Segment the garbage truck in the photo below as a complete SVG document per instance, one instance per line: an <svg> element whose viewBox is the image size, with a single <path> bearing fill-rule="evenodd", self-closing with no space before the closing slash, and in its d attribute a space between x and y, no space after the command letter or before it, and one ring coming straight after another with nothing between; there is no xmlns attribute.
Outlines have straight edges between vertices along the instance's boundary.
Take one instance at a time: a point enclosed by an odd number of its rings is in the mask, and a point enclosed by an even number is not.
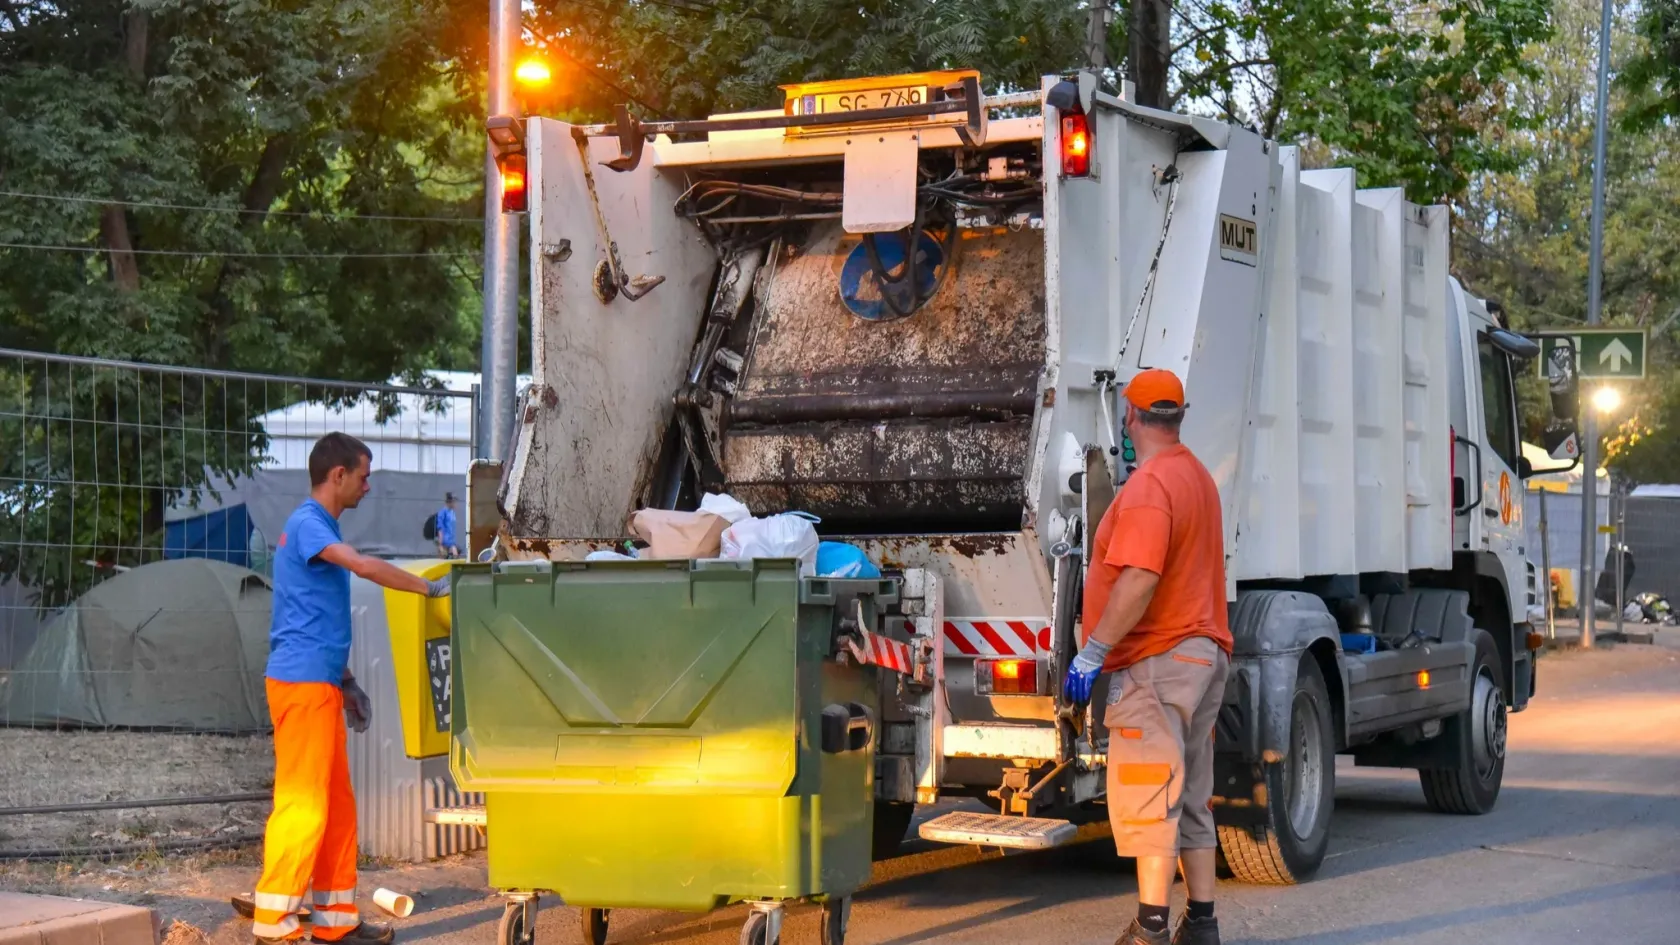
<svg viewBox="0 0 1680 945"><path fill-rule="evenodd" d="M822 536L861 547L891 586L868 608L837 605L835 619L893 652L877 661L851 643L851 658L881 675L871 697L870 829L879 855L906 835L915 805L974 798L918 825L925 840L1017 849L1054 847L1104 816L1106 731L1090 708L1066 704L1058 683L1080 640L1081 581L1094 530L1136 465L1118 394L1137 370L1166 367L1183 379L1189 408L1181 435L1219 484L1235 656L1216 729L1215 811L1223 861L1244 882L1298 883L1321 865L1329 838L1338 754L1364 765L1416 769L1427 805L1446 814L1484 814L1497 802L1505 759L1507 717L1533 698L1540 638L1528 624L1534 584L1523 528L1521 434L1539 427L1560 464L1576 454L1574 361L1550 358L1551 417L1523 418L1516 386L1540 348L1449 273L1449 209L1413 204L1399 187L1361 187L1352 168L1307 168L1304 152L1230 123L1139 106L1085 72L1044 78L1041 88L986 96L979 73L962 70L788 85L781 108L650 123L622 110L607 124L491 119L506 211L529 214L532 384L520 400L506 461L474 467L467 515L479 564L456 569L454 678L473 651L462 637L494 624L497 596L462 586L556 569L621 599L626 620L695 634L694 620L651 610L633 582L581 559L623 545L626 519L641 508L693 509L705 494L725 491L760 515L796 510L819 518ZM482 751L457 714L452 757L464 789L495 791ZM598 604L552 614L565 633L614 634ZM671 751L659 732L622 723L657 758ZM488 824L494 862L498 807L447 815Z"/></svg>

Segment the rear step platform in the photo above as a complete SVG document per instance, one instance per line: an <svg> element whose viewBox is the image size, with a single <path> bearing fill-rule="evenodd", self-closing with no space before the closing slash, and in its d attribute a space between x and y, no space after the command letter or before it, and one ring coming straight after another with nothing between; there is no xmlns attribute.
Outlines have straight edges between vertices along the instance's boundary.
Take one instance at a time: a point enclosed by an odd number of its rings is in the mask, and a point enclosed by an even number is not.
<svg viewBox="0 0 1680 945"><path fill-rule="evenodd" d="M923 839L937 842L1029 850L1048 849L1073 840L1078 828L1067 820L1002 815L998 814L958 811L937 817L921 825L918 834Z"/></svg>
<svg viewBox="0 0 1680 945"><path fill-rule="evenodd" d="M425 823L441 825L485 827L487 823L486 807L480 805L469 806L434 808L426 810L424 818Z"/></svg>

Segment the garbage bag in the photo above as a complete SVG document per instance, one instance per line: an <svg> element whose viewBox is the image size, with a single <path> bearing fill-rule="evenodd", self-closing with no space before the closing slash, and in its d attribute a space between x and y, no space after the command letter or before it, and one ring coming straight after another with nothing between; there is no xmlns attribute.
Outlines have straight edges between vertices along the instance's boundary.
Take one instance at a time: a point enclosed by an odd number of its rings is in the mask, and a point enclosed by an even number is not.
<svg viewBox="0 0 1680 945"><path fill-rule="evenodd" d="M607 550L590 552L585 558L585 561L631 561L638 560L635 556Z"/></svg>
<svg viewBox="0 0 1680 945"><path fill-rule="evenodd" d="M629 524L629 531L632 536L650 544L646 558L715 558L719 556L721 536L730 525L723 517L709 512L692 512L655 509L641 509L633 515Z"/></svg>
<svg viewBox="0 0 1680 945"><path fill-rule="evenodd" d="M813 525L820 518L801 512L791 512L759 518L747 518L730 525L721 535L721 557L738 559L753 558L796 558L802 562L801 571L815 573L819 540Z"/></svg>
<svg viewBox="0 0 1680 945"><path fill-rule="evenodd" d="M749 508L732 496L724 493L704 495L700 503L700 511L717 515L732 524L751 517Z"/></svg>
<svg viewBox="0 0 1680 945"><path fill-rule="evenodd" d="M816 574L825 577L848 578L880 578L881 572L859 547L846 543L824 541L819 543L816 558Z"/></svg>

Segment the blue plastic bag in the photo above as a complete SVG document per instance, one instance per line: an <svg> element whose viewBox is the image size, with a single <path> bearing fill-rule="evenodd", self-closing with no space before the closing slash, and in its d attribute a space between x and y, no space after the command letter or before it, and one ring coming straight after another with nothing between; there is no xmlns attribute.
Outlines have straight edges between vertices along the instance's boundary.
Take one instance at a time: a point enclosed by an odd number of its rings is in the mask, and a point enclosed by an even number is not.
<svg viewBox="0 0 1680 945"><path fill-rule="evenodd" d="M822 541L818 545L816 561L816 572L819 576L841 578L879 578L882 574L859 547L846 543Z"/></svg>

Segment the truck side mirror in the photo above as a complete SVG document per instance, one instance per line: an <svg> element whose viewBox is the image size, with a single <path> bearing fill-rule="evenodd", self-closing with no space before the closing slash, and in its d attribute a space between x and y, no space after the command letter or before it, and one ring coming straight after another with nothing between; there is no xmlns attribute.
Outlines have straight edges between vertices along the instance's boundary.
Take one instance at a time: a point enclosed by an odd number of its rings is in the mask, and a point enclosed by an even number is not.
<svg viewBox="0 0 1680 945"><path fill-rule="evenodd" d="M1552 459L1562 461L1568 465L1546 467L1536 470L1531 467L1520 474L1525 479L1537 473L1563 472L1574 468L1581 460L1578 430L1579 402L1579 389L1576 368L1576 348L1571 339L1559 339L1546 356L1543 367L1548 385L1552 416L1543 435L1543 447Z"/></svg>

